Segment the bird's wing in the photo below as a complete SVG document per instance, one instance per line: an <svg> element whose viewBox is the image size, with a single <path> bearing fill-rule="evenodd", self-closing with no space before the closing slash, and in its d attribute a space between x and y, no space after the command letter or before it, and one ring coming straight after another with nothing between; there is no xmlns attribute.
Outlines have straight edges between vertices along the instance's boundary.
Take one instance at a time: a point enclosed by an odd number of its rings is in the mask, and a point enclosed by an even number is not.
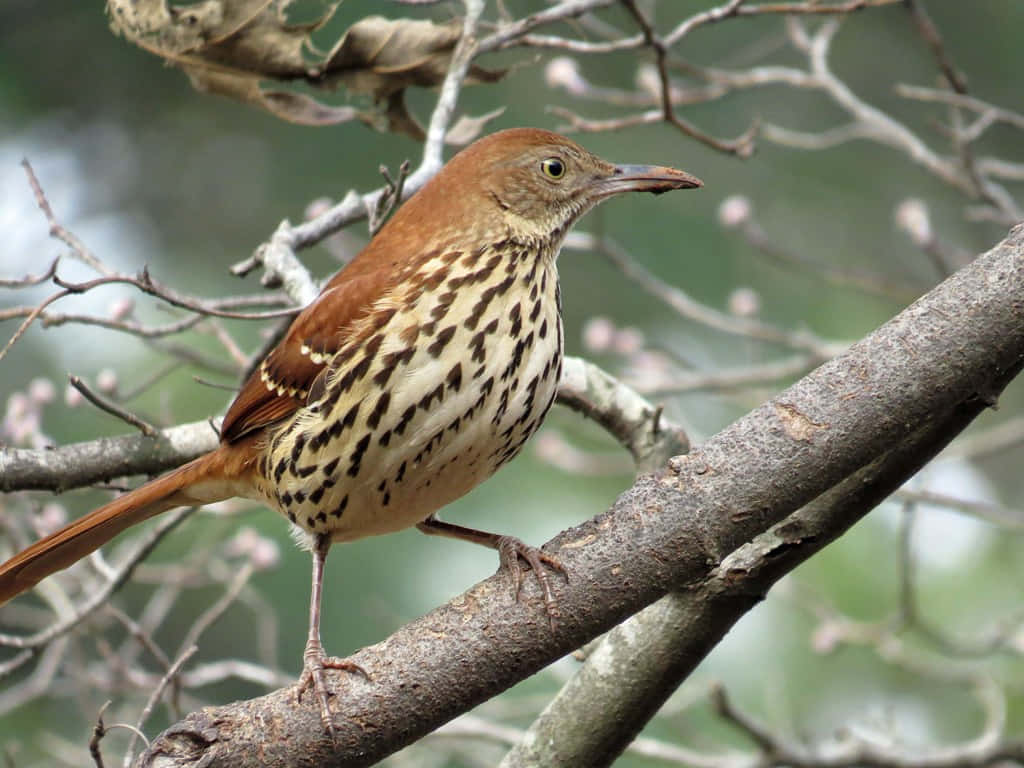
<svg viewBox="0 0 1024 768"><path fill-rule="evenodd" d="M232 442L253 431L290 415L306 403L310 388L346 339L348 329L354 321L368 313L376 299L381 296L392 276L387 268L368 271L345 268L331 280L320 295L297 316L284 337L247 379L225 415L221 430L221 441Z"/></svg>

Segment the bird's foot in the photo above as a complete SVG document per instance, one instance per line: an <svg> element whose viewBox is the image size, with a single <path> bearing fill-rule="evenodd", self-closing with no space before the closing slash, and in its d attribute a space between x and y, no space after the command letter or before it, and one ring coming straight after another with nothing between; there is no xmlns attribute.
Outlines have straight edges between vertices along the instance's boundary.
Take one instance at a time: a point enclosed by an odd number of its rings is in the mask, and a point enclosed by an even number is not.
<svg viewBox="0 0 1024 768"><path fill-rule="evenodd" d="M324 669L338 669L360 674L369 681L369 676L363 668L354 662L339 658L326 656L320 644L307 644L303 657L304 663L303 671L297 685L297 701L301 702L303 693L310 688L314 691L319 704L322 724L333 740L337 737L329 704L329 694L324 674Z"/></svg>
<svg viewBox="0 0 1024 768"><path fill-rule="evenodd" d="M551 586L548 568L561 574L568 582L568 573L559 560L536 547L528 545L516 537L502 535L498 537L497 546L502 567L508 570L511 579L514 598L518 601L523 582L522 571L518 561L521 557L530 567L542 590L545 607L551 628L555 628L560 613Z"/></svg>

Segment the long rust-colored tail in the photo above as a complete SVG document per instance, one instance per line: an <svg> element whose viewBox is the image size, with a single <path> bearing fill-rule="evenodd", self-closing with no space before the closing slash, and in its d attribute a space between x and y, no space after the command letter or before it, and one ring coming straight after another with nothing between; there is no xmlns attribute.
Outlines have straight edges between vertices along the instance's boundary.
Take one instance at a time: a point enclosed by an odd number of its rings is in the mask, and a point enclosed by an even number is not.
<svg viewBox="0 0 1024 768"><path fill-rule="evenodd" d="M127 528L174 507L217 501L236 495L232 488L231 473L225 473L226 464L236 464L227 460L222 447L124 494L35 543L0 566L0 605L32 587L44 578L71 565L109 541Z"/></svg>

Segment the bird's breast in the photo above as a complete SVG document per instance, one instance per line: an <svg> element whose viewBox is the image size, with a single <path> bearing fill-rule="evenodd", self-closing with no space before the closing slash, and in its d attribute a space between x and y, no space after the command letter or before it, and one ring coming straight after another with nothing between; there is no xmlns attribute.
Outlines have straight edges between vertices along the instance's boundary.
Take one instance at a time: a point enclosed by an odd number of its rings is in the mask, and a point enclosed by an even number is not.
<svg viewBox="0 0 1024 768"><path fill-rule="evenodd" d="M541 422L554 398L561 369L562 335L557 278L553 258L544 258L526 248L507 247L444 252L425 262L415 274L379 300L367 318L351 330L348 341L333 358L322 398L297 412L272 435L261 467L265 498L294 523L312 533L330 532L334 540L345 540L407 528L469 491L516 455ZM387 317L382 327L373 327L373 317Z"/></svg>

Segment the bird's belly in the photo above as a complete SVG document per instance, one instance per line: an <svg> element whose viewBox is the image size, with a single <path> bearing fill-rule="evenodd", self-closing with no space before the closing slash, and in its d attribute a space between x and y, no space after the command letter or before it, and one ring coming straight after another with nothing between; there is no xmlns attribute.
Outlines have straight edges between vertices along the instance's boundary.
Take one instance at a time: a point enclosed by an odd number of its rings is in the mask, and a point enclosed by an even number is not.
<svg viewBox="0 0 1024 768"><path fill-rule="evenodd" d="M541 422L555 396L561 365L561 326L556 300L521 303L518 310L508 303L497 304L475 323L434 324L434 334L421 333L413 350L392 348L396 334L390 334L362 378L346 391L337 385L344 380L344 368L334 374L323 401L301 411L271 443L267 500L300 527L311 533L329 533L333 541L349 540L398 530L414 525L475 487L516 455ZM438 348L437 338L446 339L443 350Z"/></svg>

